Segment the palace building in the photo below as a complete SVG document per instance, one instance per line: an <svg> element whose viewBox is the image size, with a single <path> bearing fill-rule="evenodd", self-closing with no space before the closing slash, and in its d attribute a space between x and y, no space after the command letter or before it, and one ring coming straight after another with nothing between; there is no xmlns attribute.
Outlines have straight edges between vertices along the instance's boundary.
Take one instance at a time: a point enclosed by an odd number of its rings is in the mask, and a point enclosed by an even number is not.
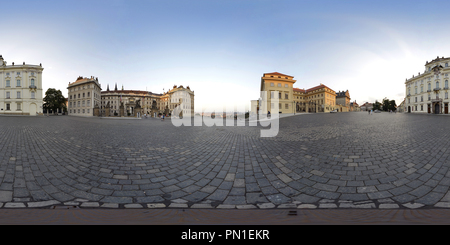
<svg viewBox="0 0 450 245"><path fill-rule="evenodd" d="M20 65L12 63L11 65L7 65L7 63L0 54L0 114L11 115L27 115L34 116L42 114L43 100L42 73L43 69L42 64L36 65L27 64L24 62Z"/></svg>
<svg viewBox="0 0 450 245"><path fill-rule="evenodd" d="M423 113L444 114L448 114L448 109L450 100L448 95L449 91L449 86L448 81L450 80L449 76L450 70L449 64L450 62L450 58L438 57L430 62L426 61L425 66L425 70L421 75L420 71L417 76L413 76L405 81L405 88L406 96L404 104L404 111L410 113Z"/></svg>
<svg viewBox="0 0 450 245"><path fill-rule="evenodd" d="M313 112L329 112L336 109L336 92L330 88L323 84L307 89L293 88L296 81L293 76L283 74L276 72L271 73L264 73L261 79L261 91L267 92L267 108L271 108L271 106L275 106L270 100L274 98L278 98L278 107L280 113ZM259 107L263 108L260 104Z"/></svg>
<svg viewBox="0 0 450 245"><path fill-rule="evenodd" d="M86 78L79 76L75 82L69 84L68 88L69 92L68 103L68 115L75 116L99 116L110 117L115 116L124 117L128 116L135 117L140 117L146 115L153 117L164 114L170 116L179 105L181 110L181 114L185 116L194 115L194 92L189 87L175 86L168 91L161 94L153 93L148 91L134 90L125 90L124 87L118 89L116 84L114 90L111 91L108 84L106 91L102 91L101 86L97 78L92 77Z"/></svg>
<svg viewBox="0 0 450 245"><path fill-rule="evenodd" d="M101 116L137 116L137 112L140 116L144 115L148 115L152 117L156 117L161 114L171 115L177 106L181 106L183 115L194 115L194 91L191 91L188 85L185 89L182 85L178 86L174 85L173 88L168 91L161 94L153 93L148 91L134 90L124 90L123 86L119 91L116 84L114 90L110 90L108 85L107 90L101 92ZM120 106L123 105L123 114L121 115ZM139 107L139 111L135 110Z"/></svg>
<svg viewBox="0 0 450 245"><path fill-rule="evenodd" d="M79 76L75 82L69 83L68 88L68 115L75 116L94 116L94 109L99 108L101 101L101 86L97 79L92 76L89 78Z"/></svg>

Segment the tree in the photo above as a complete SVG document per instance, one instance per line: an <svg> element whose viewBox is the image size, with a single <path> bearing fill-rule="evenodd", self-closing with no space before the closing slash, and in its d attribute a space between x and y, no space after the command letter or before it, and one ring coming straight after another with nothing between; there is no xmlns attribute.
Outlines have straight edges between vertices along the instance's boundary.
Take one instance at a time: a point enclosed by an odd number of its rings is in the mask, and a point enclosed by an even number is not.
<svg viewBox="0 0 450 245"><path fill-rule="evenodd" d="M390 109L389 110L390 101L388 99L384 99L382 104L384 112L385 111L389 111Z"/></svg>
<svg viewBox="0 0 450 245"><path fill-rule="evenodd" d="M380 103L376 100L374 104L373 102L373 108L371 109L376 110L381 110L381 103Z"/></svg>
<svg viewBox="0 0 450 245"><path fill-rule="evenodd" d="M396 106L395 100L390 100L389 103L389 110L396 111L397 105Z"/></svg>
<svg viewBox="0 0 450 245"><path fill-rule="evenodd" d="M53 88L49 88L46 92L44 97L43 100L44 101L43 108L47 110L52 110L53 113L57 111L61 107L64 111L68 110L66 108L66 99L62 94L62 92Z"/></svg>

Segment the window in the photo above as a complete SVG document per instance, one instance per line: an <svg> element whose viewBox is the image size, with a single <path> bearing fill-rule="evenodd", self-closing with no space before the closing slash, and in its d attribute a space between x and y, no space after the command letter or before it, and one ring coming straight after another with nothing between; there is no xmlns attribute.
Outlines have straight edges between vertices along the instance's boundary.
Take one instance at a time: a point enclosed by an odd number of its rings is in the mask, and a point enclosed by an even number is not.
<svg viewBox="0 0 450 245"><path fill-rule="evenodd" d="M279 84L276 86L281 87L281 83L277 83Z"/></svg>
<svg viewBox="0 0 450 245"><path fill-rule="evenodd" d="M274 83L270 83L270 86L273 87L274 87Z"/></svg>
<svg viewBox="0 0 450 245"><path fill-rule="evenodd" d="M31 72L31 76L34 76L34 72Z"/></svg>
<svg viewBox="0 0 450 245"><path fill-rule="evenodd" d="M83 99L85 97L85 93L83 93Z"/></svg>
<svg viewBox="0 0 450 245"><path fill-rule="evenodd" d="M448 88L448 80L445 80L445 88Z"/></svg>
<svg viewBox="0 0 450 245"><path fill-rule="evenodd" d="M87 100L87 106L90 106L90 100Z"/></svg>
<svg viewBox="0 0 450 245"><path fill-rule="evenodd" d="M78 94L78 98L80 98L80 94Z"/></svg>
<svg viewBox="0 0 450 245"><path fill-rule="evenodd" d="M90 97L90 92L89 93L88 91L87 96Z"/></svg>
<svg viewBox="0 0 450 245"><path fill-rule="evenodd" d="M20 111L21 109L21 103L17 103L17 110Z"/></svg>
<svg viewBox="0 0 450 245"><path fill-rule="evenodd" d="M8 72L7 71L6 76L9 76L11 74Z"/></svg>
<svg viewBox="0 0 450 245"><path fill-rule="evenodd" d="M35 92L31 92L31 99L35 99Z"/></svg>
<svg viewBox="0 0 450 245"><path fill-rule="evenodd" d="M421 96L421 102L423 102L423 96Z"/></svg>
<svg viewBox="0 0 450 245"><path fill-rule="evenodd" d="M285 84L285 88L288 88L288 84Z"/></svg>
<svg viewBox="0 0 450 245"><path fill-rule="evenodd" d="M417 86L415 89L415 94L417 94L418 93Z"/></svg>
<svg viewBox="0 0 450 245"><path fill-rule="evenodd" d="M72 95L70 95L69 98L72 99Z"/></svg>
<svg viewBox="0 0 450 245"><path fill-rule="evenodd" d="M10 87L10 80L6 80L6 87Z"/></svg>
<svg viewBox="0 0 450 245"><path fill-rule="evenodd" d="M288 109L288 104L286 102L285 107L285 109Z"/></svg>
<svg viewBox="0 0 450 245"><path fill-rule="evenodd" d="M279 109L282 109L281 103L279 103Z"/></svg>
<svg viewBox="0 0 450 245"><path fill-rule="evenodd" d="M273 91L271 91L271 99L275 99L275 92Z"/></svg>
<svg viewBox="0 0 450 245"><path fill-rule="evenodd" d="M33 86L35 86L35 80L33 79L31 79L30 85Z"/></svg>
<svg viewBox="0 0 450 245"><path fill-rule="evenodd" d="M439 82L437 80L436 84L436 88L439 88Z"/></svg>
<svg viewBox="0 0 450 245"><path fill-rule="evenodd" d="M445 92L445 99L448 99L448 92Z"/></svg>
<svg viewBox="0 0 450 245"><path fill-rule="evenodd" d="M421 86L421 94L423 91L423 86Z"/></svg>
<svg viewBox="0 0 450 245"><path fill-rule="evenodd" d="M288 93L285 93L285 99L288 99L289 97Z"/></svg>
<svg viewBox="0 0 450 245"><path fill-rule="evenodd" d="M15 73L18 75L20 75L20 72Z"/></svg>
<svg viewBox="0 0 450 245"><path fill-rule="evenodd" d="M9 99L10 97L10 92L6 92L6 98Z"/></svg>
<svg viewBox="0 0 450 245"><path fill-rule="evenodd" d="M10 104L6 104L6 110L9 111L10 109Z"/></svg>
<svg viewBox="0 0 450 245"><path fill-rule="evenodd" d="M90 109L87 109L87 113L90 113Z"/></svg>
<svg viewBox="0 0 450 245"><path fill-rule="evenodd" d="M17 80L17 87L20 87L21 85L21 80Z"/></svg>
<svg viewBox="0 0 450 245"><path fill-rule="evenodd" d="M421 105L421 111L423 111L423 105Z"/></svg>
<svg viewBox="0 0 450 245"><path fill-rule="evenodd" d="M428 90L431 91L431 83L428 83Z"/></svg>
<svg viewBox="0 0 450 245"><path fill-rule="evenodd" d="M20 99L21 97L21 92L17 91L17 98Z"/></svg>
<svg viewBox="0 0 450 245"><path fill-rule="evenodd" d="M279 97L277 98L281 99L281 92L279 92Z"/></svg>
<svg viewBox="0 0 450 245"><path fill-rule="evenodd" d="M448 63L445 63L445 67L448 67Z"/></svg>

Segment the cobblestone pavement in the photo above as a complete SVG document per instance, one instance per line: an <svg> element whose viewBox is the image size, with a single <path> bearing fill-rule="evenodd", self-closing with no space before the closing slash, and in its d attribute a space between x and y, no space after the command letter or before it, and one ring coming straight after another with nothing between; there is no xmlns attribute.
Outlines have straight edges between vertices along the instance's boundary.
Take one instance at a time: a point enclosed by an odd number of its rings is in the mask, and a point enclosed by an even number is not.
<svg viewBox="0 0 450 245"><path fill-rule="evenodd" d="M134 208L153 209L158 208L223 209L274 209L278 208L301 209L444 209L450 207L449 139L450 130L449 117L436 115L422 115L378 113L369 116L366 112L348 113L304 114L280 119L280 132L275 138L259 138L261 127L196 126L188 127L176 127L168 120L162 121L157 119L123 120L61 116L39 117L22 117L0 116L0 208L59 208L63 207L90 208Z"/></svg>

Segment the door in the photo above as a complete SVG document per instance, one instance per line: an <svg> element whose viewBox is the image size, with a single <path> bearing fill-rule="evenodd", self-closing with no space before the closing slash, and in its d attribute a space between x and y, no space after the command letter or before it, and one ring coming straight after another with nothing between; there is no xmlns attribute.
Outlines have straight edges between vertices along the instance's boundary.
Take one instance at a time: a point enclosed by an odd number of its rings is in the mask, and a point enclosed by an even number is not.
<svg viewBox="0 0 450 245"><path fill-rule="evenodd" d="M29 111L30 109L29 113L31 113L28 115L32 116L36 116L37 112L37 108L36 104L32 103L29 108L30 108Z"/></svg>
<svg viewBox="0 0 450 245"><path fill-rule="evenodd" d="M444 111L445 114L448 114L448 104L449 103L445 104Z"/></svg>
<svg viewBox="0 0 450 245"><path fill-rule="evenodd" d="M435 114L439 114L439 105L437 102L435 105Z"/></svg>
<svg viewBox="0 0 450 245"><path fill-rule="evenodd" d="M428 104L427 106L428 110L428 113L431 113L431 105Z"/></svg>
<svg viewBox="0 0 450 245"><path fill-rule="evenodd" d="M408 106L408 113L411 113L411 108L412 107Z"/></svg>

